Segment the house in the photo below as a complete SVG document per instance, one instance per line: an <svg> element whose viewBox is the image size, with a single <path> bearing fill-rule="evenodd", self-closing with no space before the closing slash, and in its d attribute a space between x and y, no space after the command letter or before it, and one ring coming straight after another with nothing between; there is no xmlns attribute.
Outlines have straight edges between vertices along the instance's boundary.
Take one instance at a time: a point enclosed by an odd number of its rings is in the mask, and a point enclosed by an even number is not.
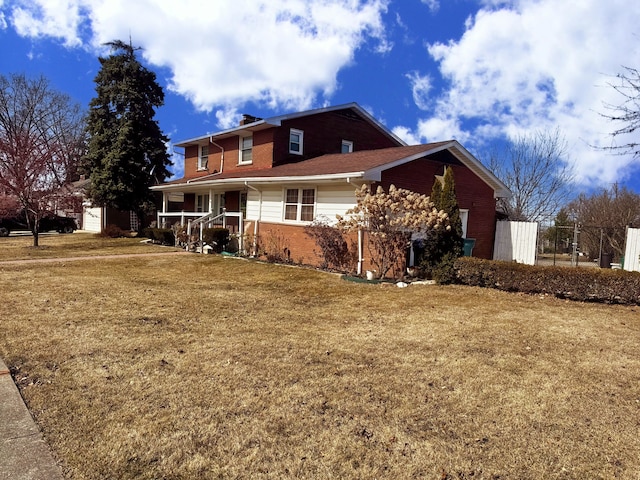
<svg viewBox="0 0 640 480"><path fill-rule="evenodd" d="M157 223L163 225L196 220L200 223L220 219L231 232L258 238L263 245L269 241L279 241L292 260L313 264L318 263L313 242L304 234L304 226L319 218L333 220L355 205L355 190L364 184L387 189L391 184L420 193L430 194L435 179L448 167L453 169L465 237L475 239L474 256L487 258L492 256L496 217L496 200L510 195L509 190L456 140L420 145L408 146L357 104L353 103L263 119L245 116L238 127L184 141L176 145L185 151L184 177L151 188L162 193L163 199Z"/></svg>
<svg viewBox="0 0 640 480"><path fill-rule="evenodd" d="M139 223L137 213L130 211L124 211L109 207L104 207L94 206L86 196L85 191L91 181L83 176L79 180L71 183L68 188L74 192L74 196L78 199L77 205L72 213L66 212L67 216L73 216L81 229L89 232L100 233L106 230L108 226L115 226L123 230L138 230Z"/></svg>

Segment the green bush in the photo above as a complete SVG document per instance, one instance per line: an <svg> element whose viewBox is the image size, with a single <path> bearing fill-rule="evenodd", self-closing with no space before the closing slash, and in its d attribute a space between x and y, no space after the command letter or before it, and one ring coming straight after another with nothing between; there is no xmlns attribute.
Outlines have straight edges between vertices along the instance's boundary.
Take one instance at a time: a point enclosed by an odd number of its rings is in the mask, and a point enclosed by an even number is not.
<svg viewBox="0 0 640 480"><path fill-rule="evenodd" d="M203 242L213 247L215 253L221 253L225 248L229 242L229 230L226 228L215 227L213 228L207 228L203 229Z"/></svg>
<svg viewBox="0 0 640 480"><path fill-rule="evenodd" d="M471 257L463 257L456 260L455 265L457 282L465 285L494 288L506 291L514 291L532 294L547 294L562 298L581 301L640 305L640 272L591 268L579 268L523 265L516 263L484 260Z"/></svg>

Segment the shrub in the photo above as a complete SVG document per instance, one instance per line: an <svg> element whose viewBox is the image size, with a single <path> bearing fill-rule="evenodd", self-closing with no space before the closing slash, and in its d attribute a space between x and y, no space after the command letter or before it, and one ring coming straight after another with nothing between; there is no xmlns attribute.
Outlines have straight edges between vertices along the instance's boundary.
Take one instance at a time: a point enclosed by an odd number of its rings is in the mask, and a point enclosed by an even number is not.
<svg viewBox="0 0 640 480"><path fill-rule="evenodd" d="M277 232L269 232L268 234L260 236L258 243L260 246L260 255L266 257L267 261L276 263L292 263L291 257L291 253L288 240L281 234Z"/></svg>
<svg viewBox="0 0 640 480"><path fill-rule="evenodd" d="M337 270L343 272L352 272L355 268L357 264L357 246L354 241L348 242L345 238L342 231L334 227L323 221L319 220L305 227L305 234L314 240L320 251L315 253L322 258L320 268Z"/></svg>
<svg viewBox="0 0 640 480"><path fill-rule="evenodd" d="M175 238L173 230L170 228L154 228L148 227L142 230L142 235L156 243L159 243L163 245L168 245L172 246L175 245Z"/></svg>
<svg viewBox="0 0 640 480"><path fill-rule="evenodd" d="M215 253L221 253L225 248L229 242L229 231L227 228L216 227L212 228L203 228L203 242L213 247Z"/></svg>
<svg viewBox="0 0 640 480"><path fill-rule="evenodd" d="M101 232L101 236L105 237L114 238L119 238L127 236L127 233L119 227L112 224L108 224Z"/></svg>
<svg viewBox="0 0 640 480"><path fill-rule="evenodd" d="M455 265L457 282L467 285L494 288L506 291L515 291L533 294L549 294L557 297L581 301L628 304L640 304L640 272L591 268L579 268L535 266L506 262L484 260L470 257L463 257L456 260Z"/></svg>

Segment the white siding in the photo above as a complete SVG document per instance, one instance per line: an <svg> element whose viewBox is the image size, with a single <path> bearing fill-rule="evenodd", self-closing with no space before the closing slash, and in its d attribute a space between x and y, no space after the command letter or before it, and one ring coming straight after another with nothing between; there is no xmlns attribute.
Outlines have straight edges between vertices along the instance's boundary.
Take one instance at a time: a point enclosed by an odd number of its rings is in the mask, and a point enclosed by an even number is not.
<svg viewBox="0 0 640 480"><path fill-rule="evenodd" d="M536 260L536 251L538 224L534 222L518 222L498 221L496 224L496 232L494 248L494 260L513 261L530 265L534 265Z"/></svg>
<svg viewBox="0 0 640 480"><path fill-rule="evenodd" d="M102 217L103 213L102 208L98 207L84 207L83 214L82 229L86 231L100 233L102 230Z"/></svg>
<svg viewBox="0 0 640 480"><path fill-rule="evenodd" d="M628 228L627 231L624 264L624 270L631 271L640 271L640 229L634 228Z"/></svg>
<svg viewBox="0 0 640 480"><path fill-rule="evenodd" d="M316 207L315 214L316 218L322 218L330 222L335 222L337 214L342 215L355 205L355 187L346 183L338 185L321 185L316 187ZM284 185L275 187L262 188L262 204L261 221L273 223L283 222ZM255 220L259 218L260 193L249 189L247 197L247 220ZM293 184L285 186L289 188L296 188L301 186ZM312 187L304 185L303 189Z"/></svg>
<svg viewBox="0 0 640 480"><path fill-rule="evenodd" d="M354 207L356 203L355 194L355 187L346 183L343 185L321 186L317 188L316 211L316 218L321 218L331 223L336 222L336 215L340 215L344 216L347 210Z"/></svg>
<svg viewBox="0 0 640 480"><path fill-rule="evenodd" d="M261 188L262 194L262 207L261 216L259 211L260 205L260 193L249 189L247 200L247 220L256 220L259 218L265 222L282 222L282 211L283 195L281 187L270 187L268 188Z"/></svg>

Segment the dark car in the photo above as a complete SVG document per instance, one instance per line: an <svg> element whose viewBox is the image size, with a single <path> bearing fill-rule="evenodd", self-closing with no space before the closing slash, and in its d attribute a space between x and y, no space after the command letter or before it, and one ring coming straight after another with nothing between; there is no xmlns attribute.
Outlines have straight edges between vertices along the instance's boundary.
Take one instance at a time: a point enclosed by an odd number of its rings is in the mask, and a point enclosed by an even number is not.
<svg viewBox="0 0 640 480"><path fill-rule="evenodd" d="M73 218L60 216L53 213L46 213L40 220L38 231L41 232L56 231L59 233L73 233L77 228L76 222ZM0 237L5 237L9 235L11 231L22 230L31 230L27 224L25 214L21 214L14 216L0 218Z"/></svg>

